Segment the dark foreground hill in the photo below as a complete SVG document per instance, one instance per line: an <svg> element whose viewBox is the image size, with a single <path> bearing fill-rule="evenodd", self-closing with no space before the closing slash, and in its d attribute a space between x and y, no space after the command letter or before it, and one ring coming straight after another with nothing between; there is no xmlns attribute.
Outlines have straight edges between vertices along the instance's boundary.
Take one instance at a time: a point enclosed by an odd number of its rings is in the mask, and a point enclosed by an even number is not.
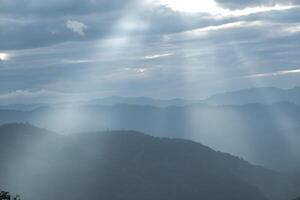
<svg viewBox="0 0 300 200"><path fill-rule="evenodd" d="M236 200L277 200L292 199L298 191L287 178L276 172L260 167L252 165L245 161L231 155L215 151L198 143L176 139L168 139L156 138L136 132L122 131L60 135L25 124L11 124L0 126L1 143L0 148L0 188L21 194L24 200L31 200L70 199L74 200L78 199L133 200L172 200L176 199Z"/></svg>

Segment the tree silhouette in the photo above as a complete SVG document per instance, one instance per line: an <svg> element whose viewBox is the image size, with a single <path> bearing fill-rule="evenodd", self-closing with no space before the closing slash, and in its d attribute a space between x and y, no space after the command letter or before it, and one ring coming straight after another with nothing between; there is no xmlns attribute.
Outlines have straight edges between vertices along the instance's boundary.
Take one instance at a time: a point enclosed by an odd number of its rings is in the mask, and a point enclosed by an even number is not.
<svg viewBox="0 0 300 200"><path fill-rule="evenodd" d="M5 191L1 191L0 194L0 200L20 200L20 196L19 195L13 196L11 196L9 192Z"/></svg>

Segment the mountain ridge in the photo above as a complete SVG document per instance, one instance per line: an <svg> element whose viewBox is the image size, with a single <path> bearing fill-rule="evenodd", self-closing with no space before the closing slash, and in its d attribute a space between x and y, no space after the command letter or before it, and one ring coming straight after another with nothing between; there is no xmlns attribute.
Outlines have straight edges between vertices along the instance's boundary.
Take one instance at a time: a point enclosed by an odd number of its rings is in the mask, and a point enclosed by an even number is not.
<svg viewBox="0 0 300 200"><path fill-rule="evenodd" d="M192 199L231 199L268 200L290 198L294 193L288 179L276 172L258 166L254 166L247 162L229 154L215 151L210 148L199 143L186 140L154 137L134 131L111 131L109 132L99 132L81 133L66 135L55 135L55 140L51 137L52 131L40 140L36 140L34 133L32 139L12 138L13 142L19 144L10 150L2 145L0 149L6 148L6 153L15 152L8 155L17 155L17 160L10 158L8 161L2 157L3 162L0 166L0 172L4 178L0 181L0 185L7 185L7 189L14 192L23 187L21 192L22 196L35 200L39 194L51 199L52 195L48 193L54 190L53 186L65 188L58 193L63 197L70 195L68 191L73 191L72 198L77 200L84 194L88 193L95 197L102 197L106 199L139 199L143 197L150 200L157 199L181 199L185 197ZM26 180L30 178L34 188L38 185L41 190L35 190L36 194L30 194L32 185L28 185ZM4 126L0 126L0 136L5 135ZM11 168L4 168L3 163L15 167ZM47 190L43 190L44 186L43 182L47 182ZM16 131L22 134L22 130L17 128ZM71 190L79 186L80 190ZM52 179L54 172L57 179ZM33 132L37 129L32 126ZM119 196L114 196L115 191ZM23 126L17 123L17 127ZM19 180L19 176L24 177ZM105 184L100 180L105 180Z"/></svg>
<svg viewBox="0 0 300 200"><path fill-rule="evenodd" d="M144 105L148 105L157 107L180 106L186 106L192 104L197 104L224 105L232 105L236 104L240 105L252 103L270 104L280 102L288 102L295 103L300 105L300 87L296 85L296 87L288 89L284 89L273 87L265 87L249 88L225 92L217 93L206 98L198 99L173 98L169 99L163 99L148 97L136 96L138 97L111 96L83 101L61 102L49 104L45 103L27 104L10 104L0 105L0 109L10 109L24 111L31 111L37 108L42 107L57 107L69 105L78 105L76 106L85 105L101 105L106 106L120 104Z"/></svg>
<svg viewBox="0 0 300 200"><path fill-rule="evenodd" d="M215 105L218 104L239 104L256 103L269 104L278 102L287 101L293 103L300 104L300 87L296 87L288 89L284 89L273 87L263 87L259 88L251 88L234 91L215 94L205 99L204 102Z"/></svg>
<svg viewBox="0 0 300 200"><path fill-rule="evenodd" d="M121 104L109 106L83 106L51 108L47 107L39 108L33 111L0 111L0 123L19 122L28 122L40 127L46 128L59 132L74 132L104 130L134 130L161 137L166 137L187 139L197 141L216 149L231 153L245 158L253 163L266 166L266 167L279 170L293 168L298 169L291 164L298 161L297 155L300 138L299 132L300 128L298 124L300 117L300 106L290 103L276 103L269 105L257 104L235 105L220 105L216 106L201 104L197 104L181 107L172 106L166 107L141 106L128 104ZM279 155L275 157L272 155Z"/></svg>

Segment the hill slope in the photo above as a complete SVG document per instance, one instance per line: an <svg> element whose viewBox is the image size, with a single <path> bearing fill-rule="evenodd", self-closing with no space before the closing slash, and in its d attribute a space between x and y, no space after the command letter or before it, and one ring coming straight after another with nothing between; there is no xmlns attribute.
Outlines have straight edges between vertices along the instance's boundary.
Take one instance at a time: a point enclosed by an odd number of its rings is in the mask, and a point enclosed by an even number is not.
<svg viewBox="0 0 300 200"><path fill-rule="evenodd" d="M279 174L263 168L254 166L236 157L216 151L197 143L176 139L163 139L151 137L137 132L123 131L75 134L64 136L26 125L22 124L11 124L0 127L1 144L0 149L0 178L0 185L3 189L20 193L24 200L50 199L57 198L72 199L93 198L111 200L127 199L136 200L140 199L151 200L157 199L168 200L174 199L241 200L291 199L294 194L293 187L286 178Z"/></svg>

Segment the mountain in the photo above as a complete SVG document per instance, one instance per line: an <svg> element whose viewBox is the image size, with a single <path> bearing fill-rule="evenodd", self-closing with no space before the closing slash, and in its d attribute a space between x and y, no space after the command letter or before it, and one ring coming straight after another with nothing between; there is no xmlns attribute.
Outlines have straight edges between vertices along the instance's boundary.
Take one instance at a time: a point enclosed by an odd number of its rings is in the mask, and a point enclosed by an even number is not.
<svg viewBox="0 0 300 200"><path fill-rule="evenodd" d="M49 106L46 104L9 104L7 105L0 105L0 109L3 110L9 110L26 111L31 111L39 108L42 107Z"/></svg>
<svg viewBox="0 0 300 200"><path fill-rule="evenodd" d="M41 108L31 111L0 110L0 123L23 122L29 122L35 125L59 132L72 132L106 130L134 130L147 133L156 136L161 137L182 138L200 142L215 149L234 154L242 157L256 164L262 165L276 170L287 171L298 170L300 165L300 159L298 155L300 151L300 106L290 103L277 103L272 105L250 104L238 106L211 106L203 104L195 104L188 106L177 107L175 106L165 108L149 106L143 106L123 104L110 106L70 106L55 108Z"/></svg>
<svg viewBox="0 0 300 200"><path fill-rule="evenodd" d="M51 108L49 107L55 108L53 107L57 108L69 106L111 106L121 104L137 105L144 106L164 107L173 106L183 106L195 103L198 103L202 101L198 100L192 100L180 99L180 98L164 100L145 97L128 97L114 96L110 96L112 97L107 97L103 98L95 99L88 101L79 101L63 102L51 103L45 104L47 103L27 104L10 104L0 105L0 110L5 110L28 111L32 111L38 109Z"/></svg>
<svg viewBox="0 0 300 200"><path fill-rule="evenodd" d="M110 106L120 104L125 104L145 106L163 107L174 106L187 106L192 104L196 104L223 105L241 105L253 103L268 104L283 102L288 102L298 104L300 104L300 87L295 87L291 89L281 89L273 87L265 87L263 88L252 88L235 91L216 94L204 99L192 100L179 98L169 99L156 99L148 97L131 97L113 96L95 99L87 101L82 101L60 102L49 104L42 103L32 104L22 104L0 105L0 109L9 109L23 111L29 111L43 107L59 107L71 105L92 106Z"/></svg>
<svg viewBox="0 0 300 200"><path fill-rule="evenodd" d="M110 106L120 104L129 104L134 105L162 107L175 106L183 106L201 101L194 101L190 100L180 99L179 98L175 99L164 100L145 97L128 97L114 96L110 96L112 97L107 97L103 98L95 99L88 101L83 101L63 102L53 103L45 104L47 103L27 104L12 104L0 105L0 109L3 110L29 111L30 111L42 108L56 107L57 108L64 107L72 105L73 106Z"/></svg>
<svg viewBox="0 0 300 200"><path fill-rule="evenodd" d="M224 93L217 94L210 97L204 100L204 102L213 105L239 105L253 103L270 104L278 102L288 102L295 103L300 105L300 87L296 87L291 89L284 90L286 89L282 89L271 87L266 87L264 88L253 88L236 91Z"/></svg>
<svg viewBox="0 0 300 200"><path fill-rule="evenodd" d="M141 105L145 105L159 107L178 106L184 106L198 101L187 100L183 99L176 98L178 99L172 99L166 100L156 99L145 97L128 97L110 96L112 97L108 97L99 99L95 99L91 101L88 102L88 104L93 105L107 105L126 104Z"/></svg>
<svg viewBox="0 0 300 200"><path fill-rule="evenodd" d="M61 135L26 124L7 124L0 127L1 144L0 149L0 188L21 194L23 200L51 199L55 198L72 199L93 198L111 200L136 200L141 199L152 200L156 199L169 200L173 199L242 200L269 200L291 199L297 190L289 180L281 174L249 163L229 154L215 151L198 143L179 139L171 139L151 137L141 133L132 131L114 131Z"/></svg>

